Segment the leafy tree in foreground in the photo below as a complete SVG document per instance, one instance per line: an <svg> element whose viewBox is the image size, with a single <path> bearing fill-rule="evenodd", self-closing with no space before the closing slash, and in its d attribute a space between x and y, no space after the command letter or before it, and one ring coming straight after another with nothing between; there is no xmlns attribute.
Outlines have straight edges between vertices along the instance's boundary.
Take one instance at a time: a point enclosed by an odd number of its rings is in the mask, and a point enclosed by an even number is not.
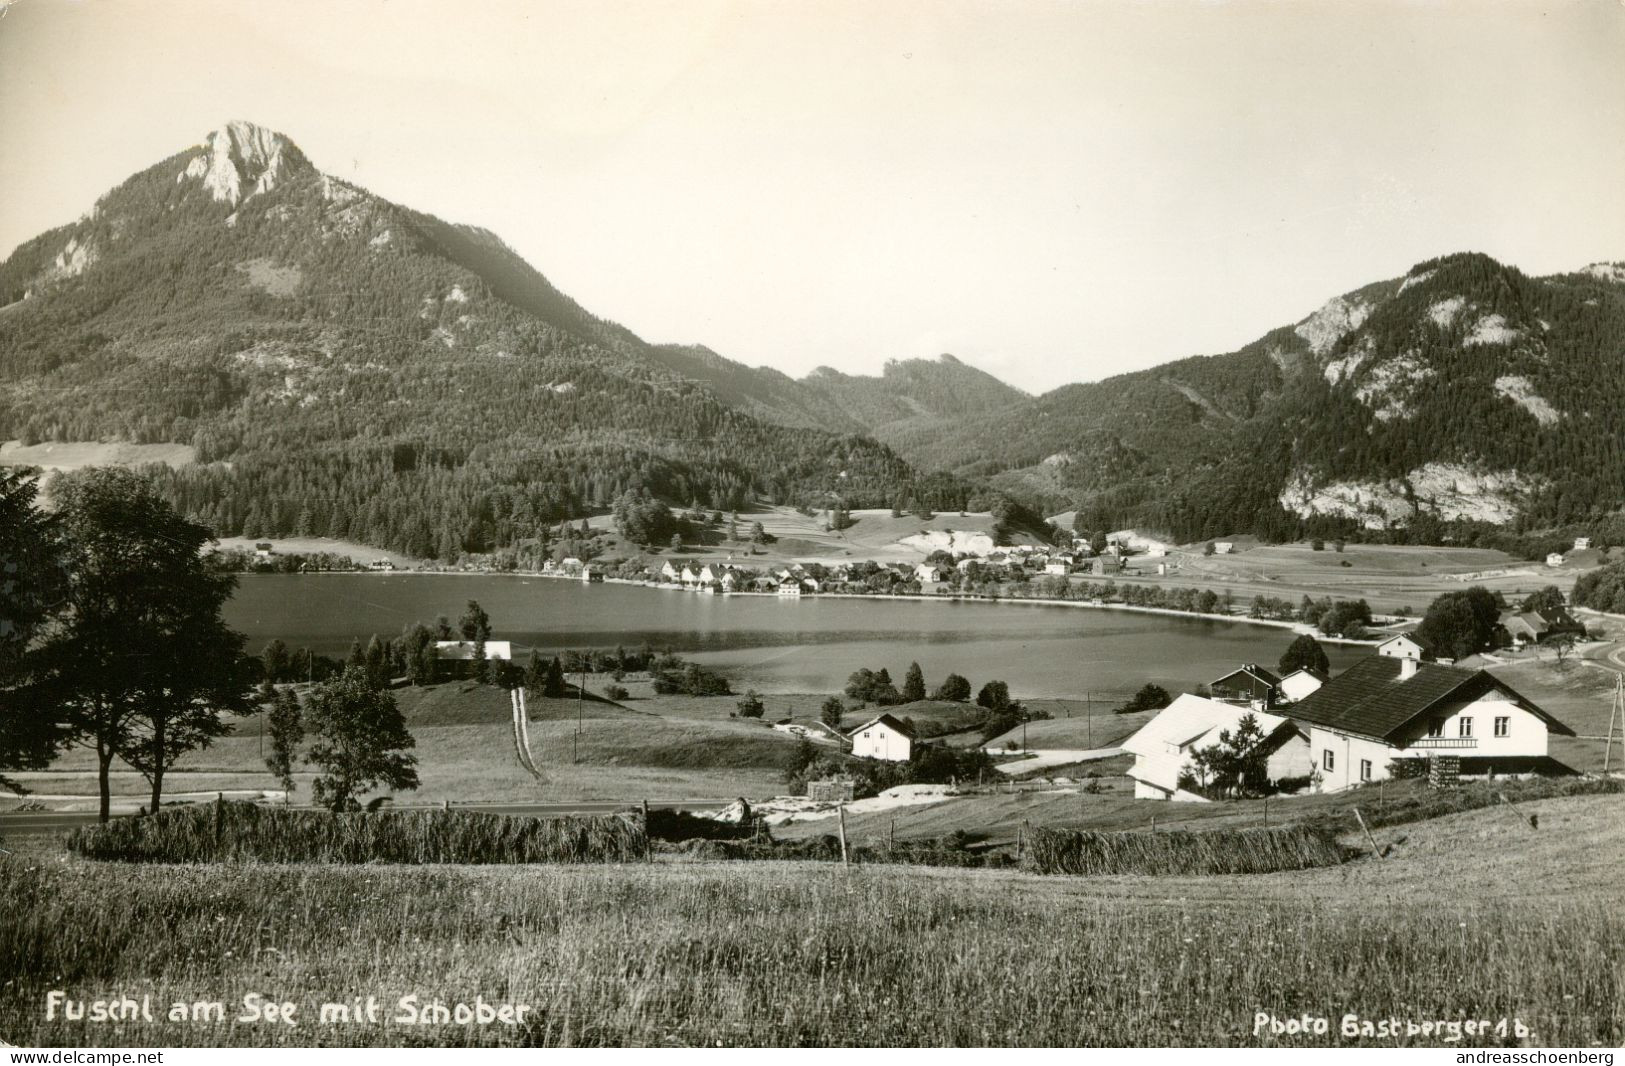
<svg viewBox="0 0 1625 1066"><path fill-rule="evenodd" d="M55 519L36 507L37 479L32 472L0 467L0 769L44 769L64 739L60 723L32 696L29 646L38 631L59 608L66 585L63 548ZM0 787L21 794L22 787L0 775Z"/></svg>
<svg viewBox="0 0 1625 1066"><path fill-rule="evenodd" d="M267 723L271 744L271 752L265 760L268 769L279 782L287 796L291 796L297 785L292 776L297 747L304 737L304 727L299 699L291 689L282 689L277 694Z"/></svg>
<svg viewBox="0 0 1625 1066"><path fill-rule="evenodd" d="M405 753L416 745L391 694L373 688L363 670L351 667L338 678L315 687L306 710L306 722L315 739L306 758L323 771L314 784L315 802L336 812L359 809L359 798L380 785L393 790L415 789L418 785L414 756Z"/></svg>
<svg viewBox="0 0 1625 1066"><path fill-rule="evenodd" d="M838 697L832 696L825 699L820 709L820 721L825 725L833 729L838 729L845 712L845 706Z"/></svg>
<svg viewBox="0 0 1625 1066"><path fill-rule="evenodd" d="M1329 659L1320 643L1310 634L1301 634L1291 643L1281 657L1278 663L1279 671L1283 676L1301 669L1309 669L1325 674L1330 670Z"/></svg>
<svg viewBox="0 0 1625 1066"><path fill-rule="evenodd" d="M178 515L139 474L119 469L93 469L60 478L52 485L68 547L67 619L39 648L43 691L52 699L60 721L76 742L96 752L101 818L110 814L110 769L114 757L121 757L148 777L154 811L161 802L163 776L177 755L205 746L227 731L219 712L253 713L251 665L243 653L244 637L225 626L220 611L237 583L234 575L214 573L200 560L201 547L212 539L209 530Z"/></svg>

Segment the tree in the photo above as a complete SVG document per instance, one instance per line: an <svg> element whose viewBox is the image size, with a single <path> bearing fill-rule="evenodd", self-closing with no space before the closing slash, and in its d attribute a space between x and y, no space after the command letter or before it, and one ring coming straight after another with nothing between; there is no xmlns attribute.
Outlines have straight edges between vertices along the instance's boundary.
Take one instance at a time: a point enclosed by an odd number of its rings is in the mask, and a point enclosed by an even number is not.
<svg viewBox="0 0 1625 1066"><path fill-rule="evenodd" d="M926 693L923 672L917 662L911 662L906 672L904 684L901 693L902 702L909 703L921 701L926 698Z"/></svg>
<svg viewBox="0 0 1625 1066"><path fill-rule="evenodd" d="M385 688L389 685L391 671L389 657L384 645L377 634L373 634L366 645L363 655L363 664L370 683L376 688Z"/></svg>
<svg viewBox="0 0 1625 1066"><path fill-rule="evenodd" d="M1267 738L1253 713L1242 715L1234 732L1228 729L1221 731L1218 742L1194 753L1191 775L1200 784L1218 793L1227 794L1257 795L1269 789L1267 766L1268 758Z"/></svg>
<svg viewBox="0 0 1625 1066"><path fill-rule="evenodd" d="M987 709L996 713L1003 712L1011 706L1011 702L1007 684L1003 681L993 680L986 683L977 694L976 703L979 707Z"/></svg>
<svg viewBox="0 0 1625 1066"><path fill-rule="evenodd" d="M1489 647L1493 641L1500 611L1493 594L1478 585L1465 590L1442 594L1430 604L1415 634L1440 654L1456 659L1460 659Z"/></svg>
<svg viewBox="0 0 1625 1066"><path fill-rule="evenodd" d="M546 698L562 698L566 692L565 677L561 661L556 654L547 667L541 694Z"/></svg>
<svg viewBox="0 0 1625 1066"><path fill-rule="evenodd" d="M1216 546L1214 541L1207 541L1203 547L1203 556L1213 556L1216 552Z"/></svg>
<svg viewBox="0 0 1625 1066"><path fill-rule="evenodd" d="M110 815L110 770L114 757L121 757L148 777L154 811L161 801L164 774L177 755L205 746L228 730L219 713L252 714L252 668L243 652L244 638L226 626L220 612L236 585L235 575L212 572L201 559L201 548L213 538L208 529L179 515L140 475L124 469L97 468L60 478L52 484L67 547L66 615L38 649L42 693L53 702L58 720L75 742L96 752L101 819Z"/></svg>
<svg viewBox="0 0 1625 1066"><path fill-rule="evenodd" d="M1117 709L1116 713L1130 713L1165 708L1173 699L1166 689L1153 683L1146 683L1124 704Z"/></svg>
<svg viewBox="0 0 1625 1066"><path fill-rule="evenodd" d="M57 519L36 507L38 481L34 471L0 467L0 770L44 769L66 738L63 724L34 690L34 656L29 652L35 636L63 606L68 580L65 553ZM0 773L0 787L20 794L23 789Z"/></svg>
<svg viewBox="0 0 1625 1066"><path fill-rule="evenodd" d="M315 740L308 751L307 760L323 770L313 786L315 802L335 812L357 810L361 796L381 785L392 790L416 789L418 782L414 756L405 753L416 745L391 694L372 687L364 671L350 666L340 677L314 688L305 717Z"/></svg>
<svg viewBox="0 0 1625 1066"><path fill-rule="evenodd" d="M282 689L277 694L267 723L272 752L265 759L267 769L279 780L287 798L297 788L293 776L293 767L298 744L304 739L304 727L299 699L291 689Z"/></svg>
<svg viewBox="0 0 1625 1066"><path fill-rule="evenodd" d="M963 702L970 699L972 687L969 681L961 675L949 673L932 696L936 699Z"/></svg>
<svg viewBox="0 0 1625 1066"><path fill-rule="evenodd" d="M1332 636L1340 636L1357 639L1363 636L1372 619L1368 603L1364 599L1352 601L1337 601L1319 616L1318 627L1322 633Z"/></svg>
<svg viewBox="0 0 1625 1066"><path fill-rule="evenodd" d="M747 691L736 703L738 715L743 718L759 719L763 716L765 708L759 694L753 689Z"/></svg>
<svg viewBox="0 0 1625 1066"><path fill-rule="evenodd" d="M1578 635L1571 629L1561 629L1551 633L1545 643L1553 649L1557 661L1560 665L1574 649L1578 642Z"/></svg>
<svg viewBox="0 0 1625 1066"><path fill-rule="evenodd" d="M839 729L841 720L845 713L845 706L838 697L832 696L824 700L820 709L820 722L832 729Z"/></svg>
<svg viewBox="0 0 1625 1066"><path fill-rule="evenodd" d="M480 643L489 642L492 632L490 618L477 601L472 599L467 602L466 610L459 621L459 630L464 641Z"/></svg>
<svg viewBox="0 0 1625 1066"><path fill-rule="evenodd" d="M433 633L421 623L414 623L403 632L400 642L400 650L408 683L415 685L431 684L436 676L438 661Z"/></svg>
<svg viewBox="0 0 1625 1066"><path fill-rule="evenodd" d="M1523 598L1519 608L1525 612L1538 612L1550 620L1567 614L1567 605L1563 592L1555 586L1547 586Z"/></svg>
<svg viewBox="0 0 1625 1066"><path fill-rule="evenodd" d="M1329 659L1320 643L1311 634L1302 634L1295 638L1278 661L1279 672L1284 676L1300 669L1308 669L1324 675L1330 671Z"/></svg>
<svg viewBox="0 0 1625 1066"><path fill-rule="evenodd" d="M291 656L287 645L280 639L272 639L263 648L260 657L263 675L266 682L275 683L291 679Z"/></svg>
<svg viewBox="0 0 1625 1066"><path fill-rule="evenodd" d="M670 549L674 552L681 551L683 544L682 536L678 533L674 533L671 537L670 542Z"/></svg>

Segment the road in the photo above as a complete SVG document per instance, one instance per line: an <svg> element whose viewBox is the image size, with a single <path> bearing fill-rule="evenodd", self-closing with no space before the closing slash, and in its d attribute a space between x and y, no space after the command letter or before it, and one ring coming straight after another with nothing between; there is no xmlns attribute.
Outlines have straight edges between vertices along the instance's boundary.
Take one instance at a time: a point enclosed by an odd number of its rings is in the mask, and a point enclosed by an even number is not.
<svg viewBox="0 0 1625 1066"><path fill-rule="evenodd" d="M1120 746L1096 749L1031 749L1032 758L1001 763L995 768L1000 772L1010 776L1024 776L1043 769L1111 758L1122 753ZM993 755L1002 755L1008 752L998 749L983 749Z"/></svg>
<svg viewBox="0 0 1625 1066"><path fill-rule="evenodd" d="M581 801L572 803L479 803L453 804L455 810L472 810L495 814L549 818L575 814L607 814L636 807L636 803L609 801ZM98 816L95 811L25 811L0 813L0 837L8 833L35 834L60 830L96 823ZM700 799L690 800L659 801L650 804L651 809L670 809L694 812L721 809L732 800ZM404 806L396 809L433 809L420 806Z"/></svg>

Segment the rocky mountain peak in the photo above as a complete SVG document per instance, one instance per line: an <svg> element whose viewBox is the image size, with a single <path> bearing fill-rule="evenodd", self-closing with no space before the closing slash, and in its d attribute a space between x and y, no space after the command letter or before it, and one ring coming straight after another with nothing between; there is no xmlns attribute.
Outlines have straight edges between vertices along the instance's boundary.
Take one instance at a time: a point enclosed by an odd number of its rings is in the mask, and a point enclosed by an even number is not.
<svg viewBox="0 0 1625 1066"><path fill-rule="evenodd" d="M209 133L200 149L177 178L177 183L189 180L199 180L214 200L235 206L251 196L269 191L294 173L313 170L300 150L280 133L246 121L233 120Z"/></svg>

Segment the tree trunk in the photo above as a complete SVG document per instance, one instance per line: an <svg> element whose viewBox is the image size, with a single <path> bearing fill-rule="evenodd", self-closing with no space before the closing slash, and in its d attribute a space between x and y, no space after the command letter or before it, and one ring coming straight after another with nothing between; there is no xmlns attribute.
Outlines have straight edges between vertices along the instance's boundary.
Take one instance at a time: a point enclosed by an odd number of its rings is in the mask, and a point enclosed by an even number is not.
<svg viewBox="0 0 1625 1066"><path fill-rule="evenodd" d="M150 776L151 792L150 814L156 815L160 808L163 778L165 769L164 744L164 719L162 714L154 714L153 719L153 733L151 755L151 764L152 768Z"/></svg>
<svg viewBox="0 0 1625 1066"><path fill-rule="evenodd" d="M110 766L113 756L111 748L102 741L98 741L97 750L98 760L99 808L99 820L104 823L110 821Z"/></svg>

